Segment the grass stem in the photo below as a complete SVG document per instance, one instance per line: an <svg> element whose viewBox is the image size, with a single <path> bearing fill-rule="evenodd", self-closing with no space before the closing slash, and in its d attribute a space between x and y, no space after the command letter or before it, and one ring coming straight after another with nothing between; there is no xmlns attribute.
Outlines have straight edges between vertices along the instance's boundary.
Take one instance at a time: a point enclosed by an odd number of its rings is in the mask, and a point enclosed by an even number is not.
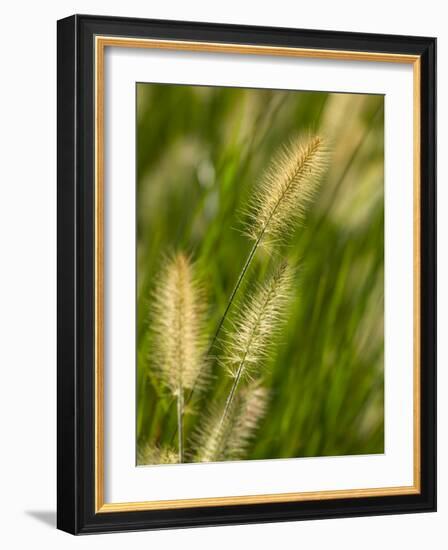
<svg viewBox="0 0 448 550"><path fill-rule="evenodd" d="M182 389L180 387L179 392L177 399L177 420L178 442L178 447L179 463L183 463L184 456L183 433L183 420L184 402L184 398Z"/></svg>

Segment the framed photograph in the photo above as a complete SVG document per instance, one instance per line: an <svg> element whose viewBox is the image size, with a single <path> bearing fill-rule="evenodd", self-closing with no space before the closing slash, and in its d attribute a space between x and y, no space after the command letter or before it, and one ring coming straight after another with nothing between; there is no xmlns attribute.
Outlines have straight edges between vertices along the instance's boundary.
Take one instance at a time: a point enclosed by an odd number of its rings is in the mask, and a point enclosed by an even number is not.
<svg viewBox="0 0 448 550"><path fill-rule="evenodd" d="M433 511L436 507L436 415L435 79L436 39L77 15L58 21L58 527L73 534Z"/></svg>

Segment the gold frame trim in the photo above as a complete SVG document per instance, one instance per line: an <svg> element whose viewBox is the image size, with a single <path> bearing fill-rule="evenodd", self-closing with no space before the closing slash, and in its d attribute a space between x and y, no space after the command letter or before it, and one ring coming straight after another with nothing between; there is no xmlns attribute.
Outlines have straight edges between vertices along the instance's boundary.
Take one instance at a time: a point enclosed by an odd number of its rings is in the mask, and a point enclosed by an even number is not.
<svg viewBox="0 0 448 550"><path fill-rule="evenodd" d="M420 377L420 313L421 309L420 282L420 253L421 241L420 198L420 159L421 155L420 132L420 89L421 85L420 56L413 55L283 47L277 47L221 43L96 36L94 48L95 58L95 291L95 462L95 513L121 512L251 504L307 501L417 494L421 493L421 466L420 447L421 437L420 414L421 400ZM413 228L413 262L414 330L413 371L414 383L413 428L414 484L409 486L357 489L205 498L117 503L105 503L104 498L104 285L104 67L105 47L146 48L168 50L279 56L341 60L413 64L413 158L413 193L414 197Z"/></svg>

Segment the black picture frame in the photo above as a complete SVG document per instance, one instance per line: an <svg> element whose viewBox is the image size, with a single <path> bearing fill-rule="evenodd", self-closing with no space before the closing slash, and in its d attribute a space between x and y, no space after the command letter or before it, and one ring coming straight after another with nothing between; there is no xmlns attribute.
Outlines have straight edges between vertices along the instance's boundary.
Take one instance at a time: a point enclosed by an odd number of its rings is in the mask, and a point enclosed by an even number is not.
<svg viewBox="0 0 448 550"><path fill-rule="evenodd" d="M435 38L260 27L77 15L58 21L58 87L57 91L58 139L57 169L58 185L58 334L57 433L58 437L57 504L57 528L74 534L184 527L239 524L436 511L436 169L436 42ZM420 115L421 173L420 181L421 253L420 257L421 303L420 327L421 349L421 409L420 423L421 491L416 494L241 505L95 513L95 463L94 294L95 169L94 118L94 40L97 35L178 40L235 44L417 55L421 63Z"/></svg>

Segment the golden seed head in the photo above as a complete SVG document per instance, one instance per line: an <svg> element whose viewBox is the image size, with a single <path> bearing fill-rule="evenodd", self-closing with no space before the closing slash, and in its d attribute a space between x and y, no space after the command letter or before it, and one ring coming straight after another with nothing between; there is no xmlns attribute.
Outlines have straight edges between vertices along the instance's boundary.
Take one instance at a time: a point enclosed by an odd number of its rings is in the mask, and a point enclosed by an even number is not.
<svg viewBox="0 0 448 550"><path fill-rule="evenodd" d="M167 261L160 275L159 283L153 295L152 313L153 347L153 355L154 363L164 383L174 395L185 389L191 388L206 377L204 325L206 307L204 293L194 273L194 267L187 256L179 252Z"/></svg>
<svg viewBox="0 0 448 550"><path fill-rule="evenodd" d="M323 139L316 135L305 138L297 138L281 149L274 158L261 181L252 198L247 212L248 218L244 233L254 240L269 246L282 241L293 231L297 223L304 219L306 210L316 191L320 180L327 167L328 159L328 152Z"/></svg>
<svg viewBox="0 0 448 550"><path fill-rule="evenodd" d="M229 460L238 460L243 458L252 439L260 421L266 412L268 399L268 390L261 386L261 382L257 381L240 390L223 422L222 417L222 409L213 408L205 417L201 427L196 432L193 438L193 448L197 450L192 461L201 462L209 462Z"/></svg>
<svg viewBox="0 0 448 550"><path fill-rule="evenodd" d="M232 425L226 447L226 460L235 460L242 459L246 455L247 449L255 433L260 421L266 413L268 401L268 391L259 381L255 381L248 386L242 389L238 400L235 407L235 412L233 418Z"/></svg>
<svg viewBox="0 0 448 550"><path fill-rule="evenodd" d="M231 330L227 331L223 345L224 349L224 356L222 362L231 377L250 378L254 375L258 375L263 362L269 354L276 336L281 328L285 317L285 310L290 298L294 273L292 269L287 262L283 262L266 282L257 286L255 291L251 297L243 302L233 323Z"/></svg>
<svg viewBox="0 0 448 550"><path fill-rule="evenodd" d="M169 464L173 464L178 463L178 453L174 449L168 448L163 448L153 445L147 444L138 450L137 461L138 465L146 465Z"/></svg>

